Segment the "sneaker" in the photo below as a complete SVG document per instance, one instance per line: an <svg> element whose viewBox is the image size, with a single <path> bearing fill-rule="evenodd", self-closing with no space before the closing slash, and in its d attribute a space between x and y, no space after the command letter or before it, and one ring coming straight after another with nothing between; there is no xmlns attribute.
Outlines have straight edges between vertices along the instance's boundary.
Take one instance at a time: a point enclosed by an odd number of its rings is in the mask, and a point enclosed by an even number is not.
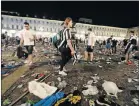
<svg viewBox="0 0 139 106"><path fill-rule="evenodd" d="M128 61L127 64L130 65L133 63L130 61Z"/></svg>
<svg viewBox="0 0 139 106"><path fill-rule="evenodd" d="M64 67L63 66L63 71L66 72L67 72L66 68Z"/></svg>
<svg viewBox="0 0 139 106"><path fill-rule="evenodd" d="M68 74L63 71L59 71L59 74L63 76L68 76L66 75Z"/></svg>
<svg viewBox="0 0 139 106"><path fill-rule="evenodd" d="M73 61L73 64L74 66L77 60L76 59Z"/></svg>

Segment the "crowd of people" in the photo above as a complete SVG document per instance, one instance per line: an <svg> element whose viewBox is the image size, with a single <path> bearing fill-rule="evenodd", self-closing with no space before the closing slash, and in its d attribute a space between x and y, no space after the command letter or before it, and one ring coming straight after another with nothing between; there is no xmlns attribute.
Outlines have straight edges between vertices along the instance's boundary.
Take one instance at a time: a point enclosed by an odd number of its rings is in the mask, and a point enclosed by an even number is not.
<svg viewBox="0 0 139 106"><path fill-rule="evenodd" d="M34 31L30 29L30 26L28 22L25 22L24 25L25 28L21 31L20 36L13 37L9 37L6 31L3 35L2 33L2 47L6 48L9 45L13 46L14 44L17 45L22 48L23 46L26 48L28 56L25 62L25 63L29 65L29 66L33 64L33 55L32 57L33 51L37 52L35 45L36 42L42 42L43 47L44 46L51 45L53 44L57 49L57 51L61 53L61 61L58 68L59 70L59 74L64 75L66 76L67 74L65 71L65 66L72 57L74 58L73 65L76 63L77 59L77 55L79 44L80 41L81 43L81 39L76 39L74 35L74 34L71 33L71 29L73 26L72 18L68 17L64 20L63 28L58 35L60 35L59 38L60 39L56 39L57 41L55 44L53 40L53 37L51 38L44 37L46 38L41 38L37 39L37 38ZM124 55L125 53L125 61L127 64L131 64L130 57L131 54L135 54L134 53L139 51L139 49L137 45L137 37L132 30L130 33L130 37L129 39L119 40L113 39L113 35L109 38L106 40L97 40L94 31L90 28L89 27L88 32L85 36L84 45L85 45L84 60L91 62L93 61L94 57L93 53L95 47L98 43L99 47L104 54L105 55L112 55L117 53L117 48L121 48L123 53Z"/></svg>

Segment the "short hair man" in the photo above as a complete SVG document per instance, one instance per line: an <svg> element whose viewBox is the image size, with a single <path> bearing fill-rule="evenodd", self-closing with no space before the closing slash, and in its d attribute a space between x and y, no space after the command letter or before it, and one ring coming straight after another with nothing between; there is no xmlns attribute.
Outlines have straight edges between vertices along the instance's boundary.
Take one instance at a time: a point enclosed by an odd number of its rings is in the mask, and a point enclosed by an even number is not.
<svg viewBox="0 0 139 106"><path fill-rule="evenodd" d="M30 27L28 22L24 22L24 27L26 28L21 31L21 36L20 45L21 47L24 43L25 48L26 48L28 53L28 57L26 61L24 62L27 63L28 65L32 65L32 61L33 57L32 55L34 43L34 41L36 38L35 34L33 30L30 30Z"/></svg>
<svg viewBox="0 0 139 106"><path fill-rule="evenodd" d="M92 63L93 59L93 49L95 45L96 40L95 42L95 36L94 31L93 33L91 28L89 28L88 31L88 36L85 37L87 37L86 41L87 40L86 44L87 42L87 47L85 53L85 60L89 59L88 58L88 54L90 54L90 60Z"/></svg>
<svg viewBox="0 0 139 106"><path fill-rule="evenodd" d="M126 46L125 51L126 57L125 55L126 62L128 65L132 63L131 62L129 59L130 58L130 54L135 50L136 50L137 41L137 37L134 35L134 31L130 31L130 36L128 44Z"/></svg>

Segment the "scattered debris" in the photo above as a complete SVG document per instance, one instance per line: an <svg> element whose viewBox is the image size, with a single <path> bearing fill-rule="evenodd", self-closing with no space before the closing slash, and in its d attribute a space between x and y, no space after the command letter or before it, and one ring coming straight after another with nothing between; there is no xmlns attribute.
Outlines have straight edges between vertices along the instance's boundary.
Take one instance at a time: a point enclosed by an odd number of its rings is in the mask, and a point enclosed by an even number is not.
<svg viewBox="0 0 139 106"><path fill-rule="evenodd" d="M87 96L88 95L94 95L98 94L99 91L98 90L96 86L87 85L83 87L87 87L89 89L85 90L82 91L83 95Z"/></svg>
<svg viewBox="0 0 139 106"><path fill-rule="evenodd" d="M134 102L135 105L138 105L139 103L139 99L135 98L134 99L133 97L132 102Z"/></svg>
<svg viewBox="0 0 139 106"><path fill-rule="evenodd" d="M102 86L106 92L108 96L109 95L114 96L117 98L118 98L117 95L118 92L122 92L122 90L120 90L114 82L108 81L104 81L104 84L103 82ZM111 95L112 92L113 95Z"/></svg>
<svg viewBox="0 0 139 106"><path fill-rule="evenodd" d="M56 79L60 82L61 82L61 78L59 77Z"/></svg>
<svg viewBox="0 0 139 106"><path fill-rule="evenodd" d="M22 88L23 86L23 84L22 84L18 86L16 87L18 88Z"/></svg>
<svg viewBox="0 0 139 106"><path fill-rule="evenodd" d="M128 78L128 81L129 83L132 82L132 78Z"/></svg>
<svg viewBox="0 0 139 106"><path fill-rule="evenodd" d="M92 77L91 78L93 79L93 83L97 83L100 78L96 75L98 74L96 74Z"/></svg>
<svg viewBox="0 0 139 106"><path fill-rule="evenodd" d="M87 83L87 85L92 85L93 81L94 80L89 80Z"/></svg>
<svg viewBox="0 0 139 106"><path fill-rule="evenodd" d="M66 81L61 81L63 82L59 82L58 87L60 89L62 89L66 87L67 85Z"/></svg>
<svg viewBox="0 0 139 106"><path fill-rule="evenodd" d="M8 99L5 99L3 103L4 106L8 105L12 102Z"/></svg>
<svg viewBox="0 0 139 106"><path fill-rule="evenodd" d="M31 104L29 103L25 103L23 104L19 105L21 106L31 106Z"/></svg>
<svg viewBox="0 0 139 106"><path fill-rule="evenodd" d="M49 96L54 93L57 89L56 87L50 86L47 84L34 81L32 81L28 83L28 88L30 93L32 93L37 96L43 99L48 96Z"/></svg>

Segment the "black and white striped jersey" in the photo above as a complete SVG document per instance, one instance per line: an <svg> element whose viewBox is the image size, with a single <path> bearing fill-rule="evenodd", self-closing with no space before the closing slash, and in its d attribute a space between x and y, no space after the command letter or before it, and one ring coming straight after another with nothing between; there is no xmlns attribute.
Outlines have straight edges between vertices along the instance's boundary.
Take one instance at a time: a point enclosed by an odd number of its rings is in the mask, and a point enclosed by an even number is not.
<svg viewBox="0 0 139 106"><path fill-rule="evenodd" d="M60 45L59 43L58 48L62 47L67 48L68 47L67 42L67 40L71 40L71 34L70 29L66 28L65 27L62 31L61 29L62 33L61 31L60 41Z"/></svg>

